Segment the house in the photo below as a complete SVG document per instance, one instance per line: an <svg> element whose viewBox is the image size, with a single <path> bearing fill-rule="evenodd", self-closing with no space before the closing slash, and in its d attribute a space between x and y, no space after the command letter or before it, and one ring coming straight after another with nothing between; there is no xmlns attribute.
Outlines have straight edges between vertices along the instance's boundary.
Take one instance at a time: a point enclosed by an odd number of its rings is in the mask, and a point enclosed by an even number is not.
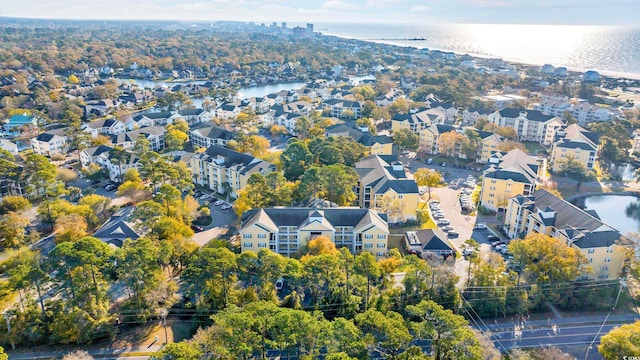
<svg viewBox="0 0 640 360"><path fill-rule="evenodd" d="M349 118L355 119L359 119L361 116L362 107L362 103L358 101L343 100L337 99L331 99L323 102L322 105L323 108L330 108L332 117L341 118L345 117L346 113L344 113L350 111L354 115Z"/></svg>
<svg viewBox="0 0 640 360"><path fill-rule="evenodd" d="M357 200L360 207L374 209L382 213L386 213L390 222L401 222L416 219L416 213L419 197L419 190L415 180L407 178L403 163L397 160L397 157L391 156L370 155L365 157L355 164L355 169L358 175L358 184L356 190Z"/></svg>
<svg viewBox="0 0 640 360"><path fill-rule="evenodd" d="M485 103L482 107L490 107L494 109L498 109L503 108L511 104L518 102L522 102L526 100L526 98L522 96L510 94L504 94L502 95L489 95L481 97L479 100Z"/></svg>
<svg viewBox="0 0 640 360"><path fill-rule="evenodd" d="M430 256L447 258L455 254L455 250L449 241L447 236L441 229L421 229L414 231L406 231L404 237L405 247L409 253L413 253L421 256L425 255Z"/></svg>
<svg viewBox="0 0 640 360"><path fill-rule="evenodd" d="M110 245L117 247L121 247L126 239L136 240L142 236L140 232L136 230L131 220L130 222L133 212L137 208L131 206L120 209L113 214L93 235L96 238Z"/></svg>
<svg viewBox="0 0 640 360"><path fill-rule="evenodd" d="M379 96L375 98L375 104L382 107L387 106L394 102L404 94L402 90L395 88L391 88L388 92Z"/></svg>
<svg viewBox="0 0 640 360"><path fill-rule="evenodd" d="M499 152L495 152L490 158L488 162L492 164L484 171L481 186L480 201L480 205L489 210L495 211L505 208L510 198L517 195L529 196L534 192L538 179L544 177L546 164L544 159L534 157L526 154L518 149L513 149L507 153Z"/></svg>
<svg viewBox="0 0 640 360"><path fill-rule="evenodd" d="M438 124L434 124L419 132L419 152L423 152L429 154L438 154L438 140L441 134L452 131L457 131L457 128L449 125Z"/></svg>
<svg viewBox="0 0 640 360"><path fill-rule="evenodd" d="M104 116L112 109L118 106L118 103L110 99L103 99L101 100L90 101L85 104L85 116L87 119L93 116L98 116L96 117Z"/></svg>
<svg viewBox="0 0 640 360"><path fill-rule="evenodd" d="M584 73L582 77L583 82L586 82L595 83L600 81L601 77L599 73L597 71L589 70Z"/></svg>
<svg viewBox="0 0 640 360"><path fill-rule="evenodd" d="M541 67L540 71L544 74L550 75L554 73L555 72L555 68L553 65L549 64L545 64Z"/></svg>
<svg viewBox="0 0 640 360"><path fill-rule="evenodd" d="M281 104L277 104L271 107L271 109L276 111L276 114L287 113L292 113L307 116L314 109L313 104L306 101L302 101L298 100L300 101L296 101L289 103Z"/></svg>
<svg viewBox="0 0 640 360"><path fill-rule="evenodd" d="M442 102L429 102L429 108L433 110L437 110L443 113L445 117L445 122L450 123L455 123L459 112L458 108L453 104L446 103Z"/></svg>
<svg viewBox="0 0 640 360"><path fill-rule="evenodd" d="M391 131L395 133L399 130L404 128L410 130L417 135L423 130L434 124L444 124L447 116L440 110L434 109L422 108L420 109L410 109L409 114L397 114L392 118Z"/></svg>
<svg viewBox="0 0 640 360"><path fill-rule="evenodd" d="M127 129L126 125L122 122L112 118L107 119L102 119L91 121L87 123L82 126L83 130L90 133L93 138L97 137L99 135L117 135L125 132Z"/></svg>
<svg viewBox="0 0 640 360"><path fill-rule="evenodd" d="M208 148L215 145L216 146L226 147L230 140L234 139L234 134L231 132L219 126L206 124L202 123L190 128L188 131L189 139L193 146Z"/></svg>
<svg viewBox="0 0 640 360"><path fill-rule="evenodd" d="M19 153L18 146L17 144L11 141L4 139L0 139L0 149L2 149L9 152L9 153L13 155L17 155Z"/></svg>
<svg viewBox="0 0 640 360"><path fill-rule="evenodd" d="M116 135L112 135L111 139L112 145L119 146L125 149L133 149L137 141L141 136L146 138L150 144L150 150L158 152L165 148L165 138L166 128L159 126L148 127L140 128L136 130L128 131Z"/></svg>
<svg viewBox="0 0 640 360"><path fill-rule="evenodd" d="M107 165L109 152L114 148L106 145L100 145L95 147L90 147L81 151L80 154L80 161L83 168L88 166L91 164L96 164L106 169Z"/></svg>
<svg viewBox="0 0 640 360"><path fill-rule="evenodd" d="M620 275L624 264L626 249L618 243L623 238L619 232L603 222L594 212L587 212L566 201L555 196L544 189L540 189L529 195L518 195L509 199L504 220L503 227L509 239L523 238L527 235L534 233L544 234L559 239L569 246L578 250L587 260L587 264L591 271L580 275L580 279L617 279Z"/></svg>
<svg viewBox="0 0 640 360"><path fill-rule="evenodd" d="M388 136L375 136L367 131L363 131L343 124L337 124L326 128L325 133L326 136L341 136L350 137L355 141L368 148L367 155L392 155L393 145L393 139Z"/></svg>
<svg viewBox="0 0 640 360"><path fill-rule="evenodd" d="M249 177L254 173L258 173L264 175L276 170L275 165L259 159L247 154L240 153L229 149L217 146L211 146L203 153L197 153L191 159L190 166L194 183L198 185L206 187L220 194L226 194L233 197L237 197L239 192L246 187Z"/></svg>
<svg viewBox="0 0 640 360"><path fill-rule="evenodd" d="M577 124L574 124L558 129L555 142L553 143L550 162L551 162L551 168L554 173L561 171L563 167L563 159L572 158L584 165L586 170L593 170L598 153L599 141L599 135L593 132L588 131Z"/></svg>
<svg viewBox="0 0 640 360"><path fill-rule="evenodd" d="M3 125L5 133L9 136L17 136L21 134L23 128L29 127L33 128L37 128L39 119L35 116L24 113L20 115L14 115L10 118L8 122Z"/></svg>
<svg viewBox="0 0 640 360"><path fill-rule="evenodd" d="M337 247L346 247L354 254L366 251L380 259L387 255L389 231L386 221L374 211L366 209L346 207L316 209L312 208L274 208L254 209L243 214L239 234L242 252L257 252L262 249L268 249L284 256L292 256L304 253L309 241L319 236L325 236L333 241Z"/></svg>
<svg viewBox="0 0 640 360"><path fill-rule="evenodd" d="M302 115L287 112L285 113L276 114L274 121L277 124L285 127L290 134L295 136L298 134L295 130L295 126L296 122Z"/></svg>
<svg viewBox="0 0 640 360"><path fill-rule="evenodd" d="M566 116L566 112L571 113L572 109L572 105L566 100L557 99L549 98L543 98L540 102L534 105L534 110L538 110L544 114L554 116L560 117L564 119Z"/></svg>
<svg viewBox="0 0 640 360"><path fill-rule="evenodd" d="M543 145L547 146L551 145L554 139L556 130L565 124L559 117L543 114L542 112L535 110L516 109L510 108L505 108L490 114L487 118L488 121L502 127L510 127L516 130L520 141L530 141L537 142Z"/></svg>
<svg viewBox="0 0 640 360"><path fill-rule="evenodd" d="M66 137L65 129L59 129L55 130L51 130L38 135L30 140L30 143L33 151L37 154L50 156L56 154L66 154L68 150L67 135Z"/></svg>

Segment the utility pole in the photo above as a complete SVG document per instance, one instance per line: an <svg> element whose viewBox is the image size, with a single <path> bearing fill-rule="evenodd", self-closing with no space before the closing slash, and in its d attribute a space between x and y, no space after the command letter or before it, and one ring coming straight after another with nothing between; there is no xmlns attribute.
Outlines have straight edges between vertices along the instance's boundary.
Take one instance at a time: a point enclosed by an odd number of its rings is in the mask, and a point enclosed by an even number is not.
<svg viewBox="0 0 640 360"><path fill-rule="evenodd" d="M165 341L165 345L168 344L167 326L166 321L168 314L168 313L167 309L162 309L161 312L161 317L162 325L164 328Z"/></svg>
<svg viewBox="0 0 640 360"><path fill-rule="evenodd" d="M621 293L623 288L626 288L626 283L625 279L620 278L619 280L620 284L618 293L616 297L616 300L613 306L606 316L598 331L588 347L584 359L587 360L588 358L589 352L591 348L592 348L606 322L611 313L612 312L616 309L619 299Z"/></svg>

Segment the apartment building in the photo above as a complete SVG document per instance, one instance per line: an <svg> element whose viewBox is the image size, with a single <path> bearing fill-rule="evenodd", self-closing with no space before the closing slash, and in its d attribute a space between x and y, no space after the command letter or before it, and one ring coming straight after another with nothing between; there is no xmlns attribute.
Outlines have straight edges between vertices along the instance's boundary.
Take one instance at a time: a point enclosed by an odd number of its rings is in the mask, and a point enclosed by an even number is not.
<svg viewBox="0 0 640 360"><path fill-rule="evenodd" d="M532 194L535 189L537 179L541 178L545 172L546 165L544 159L530 156L518 149L514 149L507 153L499 152L495 152L489 159L490 167L484 171L481 187L480 205L490 210L495 211L505 208L510 198L517 195L522 195L527 196Z"/></svg>
<svg viewBox="0 0 640 360"><path fill-rule="evenodd" d="M402 162L398 161L396 156L388 156L372 155L364 158L354 165L359 178L356 190L357 200L360 207L374 209L380 212L388 212L388 209L383 209L383 198L400 201L402 205L402 210L398 213L386 213L390 222L402 222L409 219L416 219L416 213L419 197L419 190L415 180L407 178Z"/></svg>
<svg viewBox="0 0 640 360"><path fill-rule="evenodd" d="M67 138L64 129L59 129L55 130L51 130L38 135L30 140L32 150L37 154L49 156L56 154L66 154L68 150Z"/></svg>
<svg viewBox="0 0 640 360"><path fill-rule="evenodd" d="M301 255L305 253L306 246L311 239L320 236L325 236L333 241L337 247L346 247L354 254L365 251L370 253L379 259L385 257L388 250L388 242L389 230L386 221L373 210L349 207L320 209L306 208L274 208L254 209L243 214L239 234L242 252L252 251L257 252L263 249L267 249L285 256Z"/></svg>
<svg viewBox="0 0 640 360"><path fill-rule="evenodd" d="M188 129L189 140L194 147L201 147L208 148L215 145L215 146L226 147L229 141L234 138L234 134L231 132L217 125L203 124L199 124Z"/></svg>
<svg viewBox="0 0 640 360"><path fill-rule="evenodd" d="M587 170L593 170L597 156L599 144L599 135L593 132L588 131L577 124L573 124L559 129L556 134L556 140L552 146L551 159L550 161L553 172L558 172L562 170L563 160L572 157L584 165Z"/></svg>
<svg viewBox="0 0 640 360"><path fill-rule="evenodd" d="M545 115L541 112L537 110L530 110L505 108L490 114L487 118L488 121L502 127L510 127L515 129L519 137L518 141L530 141L537 142L543 145L548 146L552 144L554 139L556 130L565 124L558 116Z"/></svg>
<svg viewBox="0 0 640 360"><path fill-rule="evenodd" d="M613 279L619 277L624 263L625 255L625 248L617 243L622 237L619 232L601 221L597 214L585 211L566 201L557 197L541 188L530 195L518 195L510 198L507 205L503 227L510 239L523 238L529 234L536 233L544 234L561 240L569 246L579 250L586 257L589 270L581 275L581 279Z"/></svg>
<svg viewBox="0 0 640 360"><path fill-rule="evenodd" d="M198 153L192 156L190 160L190 164L193 180L196 184L206 187L220 194L227 194L233 197L237 197L239 192L246 187L248 179L252 174L257 173L264 175L276 170L275 165L247 154L240 153L226 148L215 146L211 146L203 153Z"/></svg>

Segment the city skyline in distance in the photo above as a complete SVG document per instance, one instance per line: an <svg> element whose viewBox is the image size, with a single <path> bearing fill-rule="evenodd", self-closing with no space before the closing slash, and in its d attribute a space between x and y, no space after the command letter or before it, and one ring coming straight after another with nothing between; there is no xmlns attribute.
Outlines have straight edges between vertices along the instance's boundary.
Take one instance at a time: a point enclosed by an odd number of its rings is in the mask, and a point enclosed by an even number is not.
<svg viewBox="0 0 640 360"><path fill-rule="evenodd" d="M303 3L292 0L274 0L270 2L250 0L139 0L134 2L121 0L97 0L90 2L75 0L54 1L22 0L18 6L14 1L0 0L0 17L118 20L145 20L250 21L270 23L274 21L305 22L337 22L398 23L422 25L444 23L540 24L595 25L640 25L636 16L640 9L640 3L636 0L613 0L606 2L598 0L543 0L539 1L523 0L436 0L429 1L401 0L311 0Z"/></svg>

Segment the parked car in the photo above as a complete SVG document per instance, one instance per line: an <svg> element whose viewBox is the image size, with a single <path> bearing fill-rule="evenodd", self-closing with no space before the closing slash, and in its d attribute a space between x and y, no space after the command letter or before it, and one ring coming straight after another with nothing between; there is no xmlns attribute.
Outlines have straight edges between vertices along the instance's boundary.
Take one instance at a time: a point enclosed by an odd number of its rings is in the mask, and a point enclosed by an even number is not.
<svg viewBox="0 0 640 360"><path fill-rule="evenodd" d="M498 240L498 237L494 235L488 235L487 238L488 241L491 242Z"/></svg>
<svg viewBox="0 0 640 360"><path fill-rule="evenodd" d="M503 241L499 240L497 241L495 241L491 243L492 247L497 248L502 245L506 245Z"/></svg>
<svg viewBox="0 0 640 360"><path fill-rule="evenodd" d="M510 254L509 253L508 249L506 246L499 251L504 255Z"/></svg>
<svg viewBox="0 0 640 360"><path fill-rule="evenodd" d="M223 208L220 209L225 210L230 209L232 206L228 204L227 204L221 207Z"/></svg>
<svg viewBox="0 0 640 360"><path fill-rule="evenodd" d="M276 291L282 291L284 288L284 280L283 278L278 278L275 284L275 287Z"/></svg>
<svg viewBox="0 0 640 360"><path fill-rule="evenodd" d="M450 231L447 233L449 237L454 237L454 238L459 236L459 233L457 231L453 230L454 231Z"/></svg>
<svg viewBox="0 0 640 360"><path fill-rule="evenodd" d="M204 230L203 227L196 225L191 225L191 229L195 232L202 232Z"/></svg>
<svg viewBox="0 0 640 360"><path fill-rule="evenodd" d="M466 257L472 255L473 252L474 251L468 248L467 248L462 251L462 255Z"/></svg>
<svg viewBox="0 0 640 360"><path fill-rule="evenodd" d="M426 163L428 164L432 164L433 162L433 158L429 158Z"/></svg>
<svg viewBox="0 0 640 360"><path fill-rule="evenodd" d="M478 229L483 230L481 229L486 229L487 227L485 223L477 223L476 225L475 223L474 229Z"/></svg>
<svg viewBox="0 0 640 360"><path fill-rule="evenodd" d="M446 219L440 219L442 220L438 220L438 225L450 225L450 221Z"/></svg>
<svg viewBox="0 0 640 360"><path fill-rule="evenodd" d="M454 230L454 228L452 226L448 225L449 226L444 226L442 229L443 231L448 232Z"/></svg>
<svg viewBox="0 0 640 360"><path fill-rule="evenodd" d="M224 204L224 201L220 200L216 201L214 204L215 206L219 206Z"/></svg>

